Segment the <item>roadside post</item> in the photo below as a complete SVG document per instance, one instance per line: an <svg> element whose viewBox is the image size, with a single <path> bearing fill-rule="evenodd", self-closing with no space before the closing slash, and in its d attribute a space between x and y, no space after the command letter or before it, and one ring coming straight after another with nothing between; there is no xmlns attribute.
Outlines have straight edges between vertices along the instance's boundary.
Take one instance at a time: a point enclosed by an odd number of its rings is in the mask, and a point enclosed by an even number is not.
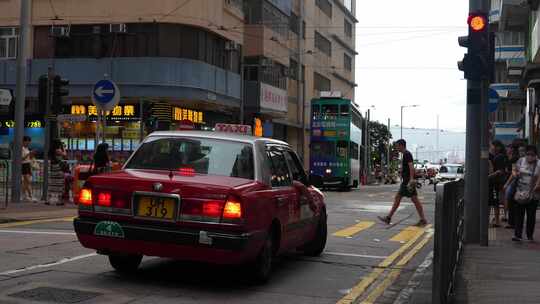
<svg viewBox="0 0 540 304"><path fill-rule="evenodd" d="M98 114L99 119L98 126L101 126L101 135L102 137L101 142L105 141L106 113L107 111L111 111L120 101L120 91L117 85L111 80L104 79L98 81L94 86L92 92L92 98L93 104L97 107L99 116ZM96 136L99 142L99 133L97 132ZM95 129L98 131L99 127Z"/></svg>

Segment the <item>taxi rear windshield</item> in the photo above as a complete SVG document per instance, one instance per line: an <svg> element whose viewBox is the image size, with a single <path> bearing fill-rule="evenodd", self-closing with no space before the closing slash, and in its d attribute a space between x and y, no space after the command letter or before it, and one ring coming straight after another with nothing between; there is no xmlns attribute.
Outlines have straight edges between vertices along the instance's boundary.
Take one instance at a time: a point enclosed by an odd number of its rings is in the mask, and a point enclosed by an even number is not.
<svg viewBox="0 0 540 304"><path fill-rule="evenodd" d="M210 139L188 138L157 138L146 142L137 150L125 168L130 169L175 170L191 170L198 174L204 174L234 177L250 179L254 179L254 171L253 150L251 145L237 142Z"/></svg>

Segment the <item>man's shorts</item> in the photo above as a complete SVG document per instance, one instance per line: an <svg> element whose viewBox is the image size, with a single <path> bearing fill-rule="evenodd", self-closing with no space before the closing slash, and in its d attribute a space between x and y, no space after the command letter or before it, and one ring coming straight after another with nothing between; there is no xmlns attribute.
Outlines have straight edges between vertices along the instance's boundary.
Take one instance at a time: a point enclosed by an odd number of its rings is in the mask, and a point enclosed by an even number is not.
<svg viewBox="0 0 540 304"><path fill-rule="evenodd" d="M398 194L402 197L407 197L411 198L412 197L417 196L417 191L415 186L412 190L408 186L408 182L404 182L402 183L401 183Z"/></svg>

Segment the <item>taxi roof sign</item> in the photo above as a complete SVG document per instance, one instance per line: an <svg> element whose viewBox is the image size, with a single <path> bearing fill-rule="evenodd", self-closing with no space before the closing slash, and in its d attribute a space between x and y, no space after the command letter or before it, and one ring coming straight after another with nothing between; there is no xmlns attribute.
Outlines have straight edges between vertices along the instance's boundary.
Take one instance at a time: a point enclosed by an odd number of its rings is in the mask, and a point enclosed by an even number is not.
<svg viewBox="0 0 540 304"><path fill-rule="evenodd" d="M231 133L247 135L252 135L252 127L248 125L235 124L231 124L217 123L214 130L216 132L220 132Z"/></svg>

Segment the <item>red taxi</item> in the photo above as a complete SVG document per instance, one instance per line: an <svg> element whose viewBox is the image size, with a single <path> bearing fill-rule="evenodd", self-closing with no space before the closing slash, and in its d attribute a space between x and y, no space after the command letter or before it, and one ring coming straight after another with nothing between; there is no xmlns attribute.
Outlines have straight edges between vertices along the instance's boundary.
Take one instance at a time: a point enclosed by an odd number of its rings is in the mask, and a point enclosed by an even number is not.
<svg viewBox="0 0 540 304"><path fill-rule="evenodd" d="M248 264L255 278L261 281L268 280L275 256L286 251L299 250L308 255L318 255L324 250L327 235L326 210L322 193L313 185L321 181L308 178L298 157L287 143L270 139L232 134L191 131L153 132L130 157L121 171L90 177L78 196L79 215L74 221L75 231L81 244L109 257L112 267L121 272L135 271L140 264L143 255L173 258L222 264Z"/></svg>

